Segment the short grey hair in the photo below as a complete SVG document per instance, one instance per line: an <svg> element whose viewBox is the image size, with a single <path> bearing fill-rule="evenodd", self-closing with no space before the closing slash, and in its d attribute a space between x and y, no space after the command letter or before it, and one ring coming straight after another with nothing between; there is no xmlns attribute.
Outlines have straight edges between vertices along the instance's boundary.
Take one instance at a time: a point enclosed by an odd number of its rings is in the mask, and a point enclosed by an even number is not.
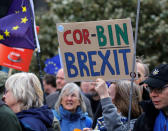
<svg viewBox="0 0 168 131"><path fill-rule="evenodd" d="M83 98L82 93L79 86L77 84L73 83L68 83L62 88L64 89L62 89L57 102L55 105L55 109L59 112L59 108L61 104L62 98L63 96L64 98L64 94L66 91L67 94L71 94L77 91L79 93L78 97L79 95L79 98L80 106L83 112L86 112L86 106Z"/></svg>
<svg viewBox="0 0 168 131"><path fill-rule="evenodd" d="M17 101L19 101L21 103L20 106L21 110L28 110L29 108L38 107L42 106L43 104L43 92L41 88L41 84L38 78L35 74L31 73L21 72L23 73L17 73L13 75L8 78L5 84L6 90L8 90L12 91L13 94Z"/></svg>

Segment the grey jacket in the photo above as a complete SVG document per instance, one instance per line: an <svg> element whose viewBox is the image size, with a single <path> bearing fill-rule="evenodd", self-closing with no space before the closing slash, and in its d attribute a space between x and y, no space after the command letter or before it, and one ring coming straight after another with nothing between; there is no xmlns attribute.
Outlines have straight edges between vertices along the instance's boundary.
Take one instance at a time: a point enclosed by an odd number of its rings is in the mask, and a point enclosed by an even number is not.
<svg viewBox="0 0 168 131"><path fill-rule="evenodd" d="M126 122L124 123L121 121L122 117L117 111L117 109L113 103L112 105L112 101L110 97L102 99L101 100L102 109L103 111L104 123L107 130L108 131L128 131L128 123ZM134 124L136 120L137 119L132 119L130 122L130 127L132 131Z"/></svg>
<svg viewBox="0 0 168 131"><path fill-rule="evenodd" d="M46 97L46 106L47 104L50 108L54 108L54 107L58 99L60 92L59 91L55 91L57 92L53 93ZM87 111L89 117L93 118L93 115L90 102L88 98L84 95L83 94L83 98L86 105Z"/></svg>

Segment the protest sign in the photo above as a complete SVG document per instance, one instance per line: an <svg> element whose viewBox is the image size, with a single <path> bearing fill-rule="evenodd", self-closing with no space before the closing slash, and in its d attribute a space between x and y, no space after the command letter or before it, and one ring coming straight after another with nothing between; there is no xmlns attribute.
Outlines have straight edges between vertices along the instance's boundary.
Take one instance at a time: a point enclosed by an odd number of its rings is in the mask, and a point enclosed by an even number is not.
<svg viewBox="0 0 168 131"><path fill-rule="evenodd" d="M57 29L59 44L65 75L65 79L68 81L87 81L96 80L98 77L108 81L114 80L125 79L131 79L131 75L130 77L133 61L132 63L134 51L133 36L132 30L131 21L128 17L128 19L119 19L113 20L95 21L85 22L65 23L61 23L57 24Z"/></svg>

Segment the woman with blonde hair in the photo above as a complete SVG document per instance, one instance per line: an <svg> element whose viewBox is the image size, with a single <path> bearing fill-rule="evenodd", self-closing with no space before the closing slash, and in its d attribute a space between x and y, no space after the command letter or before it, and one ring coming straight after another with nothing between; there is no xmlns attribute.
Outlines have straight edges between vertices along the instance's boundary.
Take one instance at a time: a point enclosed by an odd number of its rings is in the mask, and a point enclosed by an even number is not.
<svg viewBox="0 0 168 131"><path fill-rule="evenodd" d="M31 73L27 73L21 72L23 73L17 73L13 75L8 78L5 85L6 91L3 97L4 102L15 112L23 128L23 130L45 131L49 130L46 128L48 128L52 127L52 123L54 119L53 113L52 112L47 106L43 106L43 92L41 88L41 84L39 80L35 74Z"/></svg>

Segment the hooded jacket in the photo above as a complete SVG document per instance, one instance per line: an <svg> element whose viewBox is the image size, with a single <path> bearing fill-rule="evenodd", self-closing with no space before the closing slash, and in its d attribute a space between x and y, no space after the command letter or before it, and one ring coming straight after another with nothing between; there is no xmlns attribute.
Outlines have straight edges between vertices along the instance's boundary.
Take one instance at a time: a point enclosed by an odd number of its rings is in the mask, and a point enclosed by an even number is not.
<svg viewBox="0 0 168 131"><path fill-rule="evenodd" d="M80 107L78 107L75 113L70 112L67 110L66 110L61 106L60 105L59 112L59 113L54 110L53 109L54 113L54 114L59 121L60 121L61 131L73 131L74 129L78 129L83 130L83 128L91 128L92 123L92 119L89 117L88 117L87 113L83 113Z"/></svg>
<svg viewBox="0 0 168 131"><path fill-rule="evenodd" d="M25 131L48 131L48 129L46 129L52 127L52 123L53 123L54 116L51 110L51 108L50 110L47 106L43 106L39 108L32 108L28 110L24 110L16 114L22 126L22 129Z"/></svg>

